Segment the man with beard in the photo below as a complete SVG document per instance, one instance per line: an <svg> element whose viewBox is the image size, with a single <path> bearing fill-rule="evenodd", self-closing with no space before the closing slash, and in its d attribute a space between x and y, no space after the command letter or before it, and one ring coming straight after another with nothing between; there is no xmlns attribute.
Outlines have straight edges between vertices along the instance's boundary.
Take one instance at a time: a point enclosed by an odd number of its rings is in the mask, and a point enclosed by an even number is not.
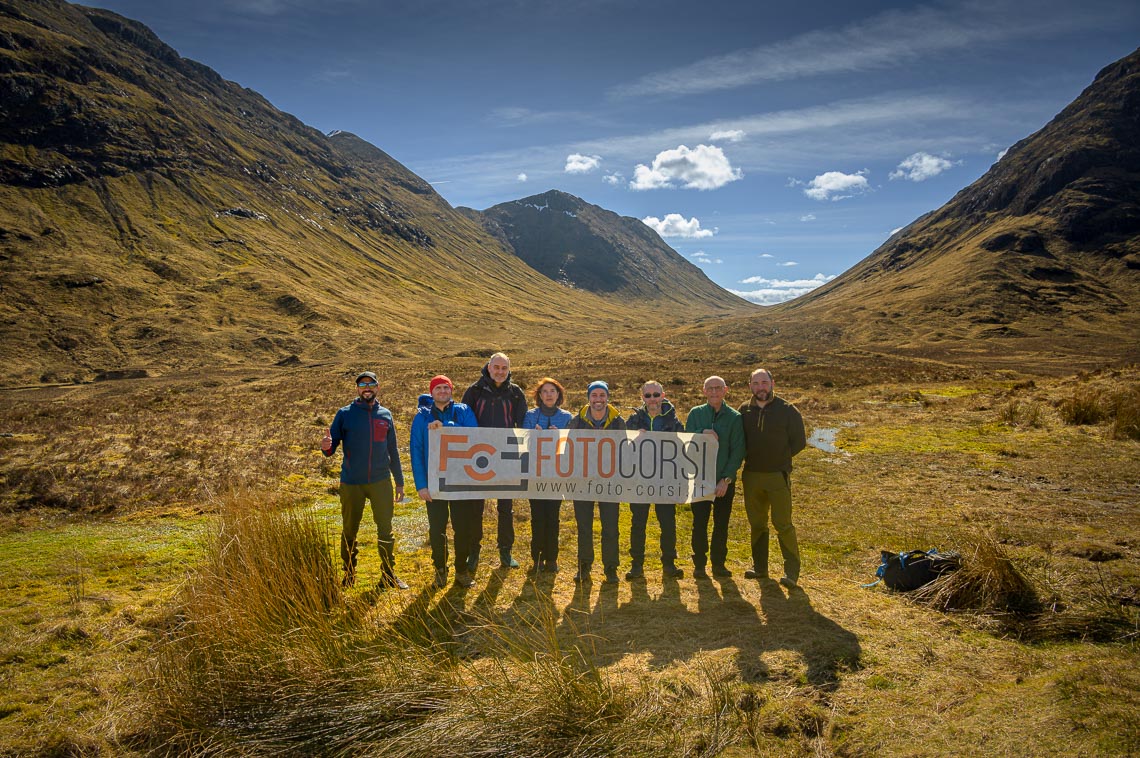
<svg viewBox="0 0 1140 758"><path fill-rule="evenodd" d="M472 409L480 428L518 428L522 426L527 410L526 397L521 387L511 381L510 360L504 353L497 352L492 355L482 371L482 376L464 392L461 402ZM502 568L517 568L520 564L511 556L515 537L513 517L513 499L503 498L497 501L497 540ZM478 562L482 532L481 518L479 538L469 560L470 573L474 574Z"/></svg>
<svg viewBox="0 0 1140 758"><path fill-rule="evenodd" d="M568 429L624 430L626 426L619 412L609 402L609 387L605 381L597 380L587 386L587 396L588 402L569 423ZM619 544L618 523L620 505L616 502L597 502L601 525L601 550L606 584L618 583ZM593 534L593 515L595 501L574 500L573 504L577 530L578 571L574 577L576 583L590 582L590 572L594 557Z"/></svg>
<svg viewBox="0 0 1140 758"><path fill-rule="evenodd" d="M342 511L342 538L340 547L344 570L343 587L354 586L357 560L357 536L365 501L369 501L377 530L378 549L382 565L381 586L405 589L409 586L394 573L394 541L392 531L394 500L404 498L404 481L392 414L376 401L377 375L366 370L356 377L357 397L352 403L338 410L331 425L322 438L321 449L325 456L332 456L339 445L344 444L339 493ZM396 484L394 494L392 483L393 476Z"/></svg>
<svg viewBox="0 0 1140 758"><path fill-rule="evenodd" d="M806 436L802 417L795 407L774 394L774 381L770 372L762 367L752 372L749 384L753 397L739 408L744 428L746 454L742 478L746 513L750 524L753 568L745 571L746 579L768 579L769 530L768 525L769 511L776 530L784 564L784 575L779 582L789 588L796 587L800 571L800 558L795 527L792 522L792 504L790 484L793 457L806 447Z"/></svg>

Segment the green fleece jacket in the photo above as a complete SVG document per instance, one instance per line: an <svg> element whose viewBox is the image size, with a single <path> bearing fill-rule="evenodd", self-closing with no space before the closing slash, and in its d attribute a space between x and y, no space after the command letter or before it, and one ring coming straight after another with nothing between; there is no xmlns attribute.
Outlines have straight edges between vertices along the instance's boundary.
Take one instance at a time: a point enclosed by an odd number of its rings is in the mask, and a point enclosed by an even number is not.
<svg viewBox="0 0 1140 758"><path fill-rule="evenodd" d="M754 397L740 407L744 429L746 454L744 467L746 471L791 473L792 469L792 458L806 447L806 436L804 423L801 415L794 405L788 403L778 396L773 396L764 408L757 404Z"/></svg>
<svg viewBox="0 0 1140 758"><path fill-rule="evenodd" d="M722 404L721 409L716 412L708 403L692 408L688 414L685 425L685 432L699 433L712 429L717 433L718 442L717 467L716 477L718 482L722 479L734 481L745 455L745 436L740 413L726 404Z"/></svg>

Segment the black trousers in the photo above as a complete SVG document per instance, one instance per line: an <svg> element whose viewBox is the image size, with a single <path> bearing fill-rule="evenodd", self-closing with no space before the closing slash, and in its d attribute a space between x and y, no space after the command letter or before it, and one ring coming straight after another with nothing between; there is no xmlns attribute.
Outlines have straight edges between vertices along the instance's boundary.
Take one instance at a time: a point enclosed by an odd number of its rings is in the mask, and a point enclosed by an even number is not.
<svg viewBox="0 0 1140 758"><path fill-rule="evenodd" d="M515 533L513 519L513 500L508 498L497 500L497 538L498 548L501 553L511 551L515 540Z"/></svg>
<svg viewBox="0 0 1140 758"><path fill-rule="evenodd" d="M676 557L676 504L653 504L660 527L660 541L661 557L663 566L674 565ZM643 565L645 554L646 530L649 514L650 504L631 503L630 555L634 566Z"/></svg>
<svg viewBox="0 0 1140 758"><path fill-rule="evenodd" d="M467 560L473 548L477 545L483 510L483 500L449 500L435 499L427 503L429 530L432 563L437 570L446 569L448 560L448 551L446 530L449 516L454 534L454 543L456 574L467 572Z"/></svg>
<svg viewBox="0 0 1140 758"><path fill-rule="evenodd" d="M706 556L710 556L713 566L723 566L727 558L727 541L732 504L735 493L735 482L729 486L724 496L716 498L711 501L695 502L691 505L693 516L693 527L691 537L691 544L694 566L703 568L706 564ZM708 526L710 512L713 520L711 552L709 543Z"/></svg>
<svg viewBox="0 0 1140 758"><path fill-rule="evenodd" d="M619 504L615 502L597 502L598 510L601 523L601 552L603 567L607 570L616 570L619 564L619 545L618 526ZM574 509L577 531L577 553L579 566L590 567L594 560L593 524L594 502L574 500Z"/></svg>
<svg viewBox="0 0 1140 758"><path fill-rule="evenodd" d="M531 556L534 563L540 566L544 563L553 563L557 560L559 549L559 525L561 500L547 500L531 499L530 504L532 538L531 539Z"/></svg>

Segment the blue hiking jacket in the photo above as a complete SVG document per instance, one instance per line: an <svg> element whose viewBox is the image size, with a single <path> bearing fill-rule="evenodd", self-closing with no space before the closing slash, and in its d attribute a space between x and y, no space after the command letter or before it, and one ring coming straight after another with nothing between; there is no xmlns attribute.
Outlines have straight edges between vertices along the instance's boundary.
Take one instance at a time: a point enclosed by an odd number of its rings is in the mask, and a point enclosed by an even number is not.
<svg viewBox="0 0 1140 758"><path fill-rule="evenodd" d="M386 480L390 476L394 477L397 486L403 486L404 481L397 443L397 437L392 414L377 402L366 403L358 399L338 410L329 429L332 446L325 456L332 456L343 442L343 456L340 479L342 484L361 485Z"/></svg>
<svg viewBox="0 0 1140 758"><path fill-rule="evenodd" d="M418 406L411 425L410 450L414 480L417 491L428 487L428 424L435 420L440 420L445 426L462 427L478 427L474 413L467 405L452 401L442 412L436 407L430 394L421 394L418 399Z"/></svg>

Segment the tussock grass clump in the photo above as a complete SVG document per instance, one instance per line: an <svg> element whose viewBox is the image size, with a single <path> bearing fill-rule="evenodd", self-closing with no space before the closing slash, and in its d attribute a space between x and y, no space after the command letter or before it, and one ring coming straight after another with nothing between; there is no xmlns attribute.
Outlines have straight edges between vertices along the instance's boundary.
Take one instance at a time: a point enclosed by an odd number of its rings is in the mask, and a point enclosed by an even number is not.
<svg viewBox="0 0 1140 758"><path fill-rule="evenodd" d="M289 512L265 512L246 501L226 505L206 546L206 557L180 594L163 641L158 645L149 675L149 748L174 752L238 754L292 752L334 755L368 753L399 755L609 755L631 750L666 751L676 743L674 714L656 704L649 685L611 680L592 662L590 638L560 626L552 604L540 605L532 617L512 617L510 625L492 611L465 612L454 607L446 594L432 607L429 589L408 602L406 594L365 593L348 601L340 593L331 539L313 517Z"/></svg>
<svg viewBox="0 0 1140 758"><path fill-rule="evenodd" d="M1110 436L1114 439L1123 439L1140 440L1140 386L1133 386L1116 394L1112 404L1113 408L1113 423Z"/></svg>
<svg viewBox="0 0 1140 758"><path fill-rule="evenodd" d="M1106 418L1108 414L1102 391L1092 388L1083 388L1075 392L1060 402L1059 409L1062 417L1066 424L1073 425L1096 425L1102 423Z"/></svg>
<svg viewBox="0 0 1140 758"><path fill-rule="evenodd" d="M991 535L985 534L975 539L972 546L961 552L959 568L914 591L912 597L935 608L946 611L966 610L998 615L1028 615L1040 610L1040 602L1035 587L1016 567L997 541Z"/></svg>
<svg viewBox="0 0 1140 758"><path fill-rule="evenodd" d="M1010 426L1035 428L1043 425L1043 411L1041 403L1036 400L1023 401L1016 399L1011 399L1000 408L998 415L1000 421Z"/></svg>

